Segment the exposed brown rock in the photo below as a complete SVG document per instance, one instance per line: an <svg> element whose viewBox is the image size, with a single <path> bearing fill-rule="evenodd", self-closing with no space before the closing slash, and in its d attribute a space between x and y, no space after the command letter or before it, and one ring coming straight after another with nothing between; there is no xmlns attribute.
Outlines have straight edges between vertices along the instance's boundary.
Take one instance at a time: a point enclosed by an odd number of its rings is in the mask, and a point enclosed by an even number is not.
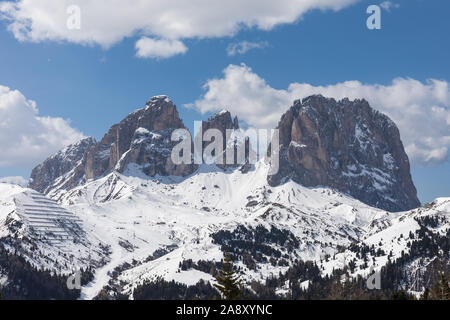
<svg viewBox="0 0 450 320"><path fill-rule="evenodd" d="M131 162L143 167L146 174L150 176L161 175L176 175L185 176L196 170L194 165L185 165L175 166L172 162L170 156L171 150L175 144L171 140L172 132L177 129L186 129L175 106L167 96L159 96L151 99L144 108L133 112L118 124L114 125L98 144L88 153L86 164L86 175L88 179L93 179L115 170L123 173Z"/></svg>
<svg viewBox="0 0 450 320"><path fill-rule="evenodd" d="M32 172L30 187L40 192L46 193L53 189L62 189L69 190L92 179L96 179L114 171L124 173L132 164L149 176L162 175L187 176L196 170L197 166L190 164L174 165L171 160L171 150L178 143L171 141L172 132L177 129L186 129L175 106L167 96L158 96L152 98L145 107L132 113L119 123L112 126L100 142L96 143L94 139L90 138L68 147L48 159L42 164L36 167Z"/></svg>
<svg viewBox="0 0 450 320"><path fill-rule="evenodd" d="M232 121L231 112L224 110L223 111L210 118L206 121L202 121L202 133L204 134L207 130L212 129L218 129L222 133L223 141L223 150L225 150L227 142L226 139L226 130L235 130L239 129L239 122L237 116ZM203 149L211 143L203 142Z"/></svg>
<svg viewBox="0 0 450 320"><path fill-rule="evenodd" d="M223 140L224 160L224 164L218 164L218 167L224 170L237 168L240 167L240 169L243 173L247 173L251 168L249 161L249 157L257 157L251 147L250 141L243 136L243 132L241 132L238 118L236 115L233 120L230 111L223 110L212 117L205 121L202 122L202 130L203 134L209 129L218 129L222 134ZM243 163L238 162L238 146L245 143L245 159ZM226 163L226 151L232 148L234 149L234 159L232 163ZM227 139L227 130L234 130L234 135L228 141ZM202 142L203 150L212 142Z"/></svg>
<svg viewBox="0 0 450 320"><path fill-rule="evenodd" d="M410 165L396 126L387 116L371 108L366 100L350 101L346 99L339 101L318 96L312 96L297 102L282 117L278 127L280 131L280 169L277 175L267 177L272 187L290 179L308 187L327 186L346 193L370 205L390 211L399 211L411 209L420 206L416 190L410 174Z"/></svg>
<svg viewBox="0 0 450 320"><path fill-rule="evenodd" d="M95 138L86 138L72 145L70 145L47 159L41 164L34 168L31 174L29 185L30 188L42 193L46 193L51 186L54 185L57 179L71 172L71 181L60 181L69 189L84 181L84 167L87 153L96 143Z"/></svg>

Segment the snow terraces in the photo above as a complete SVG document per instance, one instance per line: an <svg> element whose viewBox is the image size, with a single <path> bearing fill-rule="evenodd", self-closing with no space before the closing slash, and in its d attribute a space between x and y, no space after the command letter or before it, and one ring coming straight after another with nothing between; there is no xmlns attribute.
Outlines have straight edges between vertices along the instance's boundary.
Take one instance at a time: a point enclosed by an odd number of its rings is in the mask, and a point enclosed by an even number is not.
<svg viewBox="0 0 450 320"><path fill-rule="evenodd" d="M83 231L80 226L81 220L70 212L60 206L53 200L35 191L30 190L23 193L16 198L17 213L29 227L31 236L37 240L46 242L63 251L65 251L67 241L73 242L83 235Z"/></svg>

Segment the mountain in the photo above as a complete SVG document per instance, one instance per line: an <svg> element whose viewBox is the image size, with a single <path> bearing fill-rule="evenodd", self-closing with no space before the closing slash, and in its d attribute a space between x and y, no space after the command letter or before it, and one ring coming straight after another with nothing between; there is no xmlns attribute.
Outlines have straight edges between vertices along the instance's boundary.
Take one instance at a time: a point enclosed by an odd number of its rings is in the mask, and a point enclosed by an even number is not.
<svg viewBox="0 0 450 320"><path fill-rule="evenodd" d="M50 299L54 298L67 299L76 299L77 295L66 288L66 279L60 276L67 276L79 271L84 274L83 279L92 270L106 264L109 260L109 253L108 246L93 234L86 231L83 227L83 221L68 209L64 208L51 199L33 190L14 185L0 183L0 290L3 298L25 299Z"/></svg>
<svg viewBox="0 0 450 320"><path fill-rule="evenodd" d="M153 98L147 103L145 108L133 112L118 124L111 127L109 131L97 145L87 153L85 172L87 179L95 179L115 170L121 172L125 171L129 163L133 163L143 167L143 171L149 176L162 175L177 175L186 176L195 170L194 166L186 165L176 166L171 162L170 155L171 149L176 144L171 141L171 133L177 129L185 129L184 125L175 106L167 96L158 96Z"/></svg>
<svg viewBox="0 0 450 320"><path fill-rule="evenodd" d="M244 131L240 129L239 121L237 115L232 119L231 113L227 110L223 110L211 117L206 121L202 121L202 135L197 134L196 139L199 139L204 150L215 141L203 141L203 136L209 129L215 129L219 131L222 137L223 142L221 148L222 151L221 156L223 156L222 164L218 163L217 158L214 160L218 167L224 170L232 170L238 168L243 172L248 172L251 167L250 161L252 157L256 159L256 154L250 140L245 135ZM231 152L234 156L231 158L227 157L227 153ZM242 148L242 160L239 156L239 149ZM206 159L203 156L203 159L206 163Z"/></svg>
<svg viewBox="0 0 450 320"><path fill-rule="evenodd" d="M203 279L211 282L225 251L238 258L236 264L242 271L245 282L249 287L252 282L265 280L285 273L299 261L313 261L321 272L317 275L325 278L346 267L352 277L369 277L371 269L397 275L398 288L420 293L429 282L432 273L426 272L437 259L448 256L450 224L450 199L440 199L426 207L400 213L391 213L368 206L346 195L325 187L308 188L291 181L275 187L267 186L268 165L260 161L253 170L245 174L238 170L227 172L214 166L201 165L196 174L188 177L172 177L146 178L113 173L67 192L58 200L62 206L69 209L83 221L84 228L101 239L111 249L110 262L96 272L94 281L82 289L82 298L91 299L104 289L112 297L118 294L130 295L140 286L159 277L193 286ZM280 295L286 292L284 283L275 288ZM314 280L303 274L303 281ZM393 285L388 281L382 284L388 288Z"/></svg>
<svg viewBox="0 0 450 320"><path fill-rule="evenodd" d="M202 144L203 150L213 142L207 142L203 141L203 136L206 131L211 129L215 129L219 131L223 137L223 141L222 150L226 150L228 144L227 137L227 131L231 130L234 132L239 129L239 122L236 116L233 121L230 111L224 110L211 117L206 121L202 121L202 135L195 138L202 140Z"/></svg>
<svg viewBox="0 0 450 320"><path fill-rule="evenodd" d="M145 292L153 292L152 297L162 297L161 289L173 293L175 286L186 286L181 297L198 298L213 289L203 282L212 283L226 251L232 256L244 279L248 294L265 297L325 298L337 279L350 278L360 284L375 271L382 275L382 291L364 291L372 297L386 297L401 289L417 295L433 283L433 275L443 260L448 267L450 247L450 198L443 198L420 208L409 173L409 165L395 125L385 116L371 109L365 101L338 101L315 95L296 103L280 120L280 170L277 176L269 176L271 164L263 158L251 166L210 164L173 166L170 159L172 131L184 126L173 103L165 96L158 96L111 128L100 142L88 139L62 150L34 170L30 186L46 194L7 184L0 184L0 287L7 289L26 286L11 271L10 263L20 258L30 264L25 270L39 279L43 268L52 270L55 289L47 291L52 299L71 297L59 276L66 276L74 269L87 269L79 296L83 299L102 298L145 298ZM238 136L239 121L225 110L203 122L202 128L229 129ZM21 293L24 297L28 287L41 287L33 281ZM235 147L235 139L229 139L226 148ZM401 206L414 208L399 213Z"/></svg>
<svg viewBox="0 0 450 320"><path fill-rule="evenodd" d="M86 158L88 151L96 145L95 138L89 137L65 148L49 158L32 170L29 185L30 188L43 193L47 193L51 189L60 188L69 189L74 187L79 184L86 182L84 171L86 163Z"/></svg>
<svg viewBox="0 0 450 320"><path fill-rule="evenodd" d="M280 131L280 169L278 174L269 177L269 182L273 187L289 179L308 187L325 186L341 191L372 206L393 212L409 210L420 206L416 189L411 178L409 161L400 138L400 134L395 124L385 115L371 108L366 100L351 101L347 99L338 101L317 95L306 98L302 101L298 100L282 117L278 127Z"/></svg>
<svg viewBox="0 0 450 320"><path fill-rule="evenodd" d="M202 128L203 132L209 129L217 129L225 136L227 130L238 130L240 127L238 118L236 115L233 120L231 114L228 110L223 110L212 117L211 117L206 121L202 121Z"/></svg>
<svg viewBox="0 0 450 320"><path fill-rule="evenodd" d="M150 99L144 108L137 110L130 114L118 124L113 125L105 135L98 143L92 138L88 138L66 148L48 159L32 171L29 187L46 194L69 190L90 180L96 179L115 171L123 173L129 168L129 164L140 168L147 176L164 175L175 175L184 176L194 173L196 165L173 165L170 155L172 149L176 143L171 140L172 133L177 129L186 129L173 102L166 96L157 96Z"/></svg>

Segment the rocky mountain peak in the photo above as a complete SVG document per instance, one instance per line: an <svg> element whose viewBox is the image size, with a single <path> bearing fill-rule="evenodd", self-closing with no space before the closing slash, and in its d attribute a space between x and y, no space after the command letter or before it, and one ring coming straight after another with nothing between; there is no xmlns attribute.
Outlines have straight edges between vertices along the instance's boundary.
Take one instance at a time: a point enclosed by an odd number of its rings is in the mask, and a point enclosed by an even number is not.
<svg viewBox="0 0 450 320"><path fill-rule="evenodd" d="M218 129L222 134L223 140L224 160L225 164L218 164L218 167L224 170L239 168L244 173L248 172L251 168L249 161L250 157L256 157L255 151L253 150L249 140L245 135L243 131L241 131L239 121L236 115L233 119L230 112L224 109L208 119L208 120L202 122L202 129L203 135L207 129ZM240 147L245 149L242 160L238 158L238 151ZM234 159L227 159L227 152L234 152ZM203 142L203 151L208 145L213 142ZM227 135L227 129L232 131L230 136Z"/></svg>
<svg viewBox="0 0 450 320"><path fill-rule="evenodd" d="M196 171L195 165L174 165L171 160L171 151L175 143L171 141L172 132L177 129L184 129L185 127L173 102L166 96L155 96L148 101L145 107L132 112L119 123L112 126L102 139L97 144L93 139L80 143L79 149L70 146L60 153L74 153L73 149L77 149L76 156L73 161L63 161L63 155L54 159L50 158L33 170L31 187L37 191L46 192L50 187L55 188L54 182L58 179L58 188L70 188L86 181L99 178L113 171L126 172L130 164L133 164L133 170L138 169L150 176L159 175L173 175L184 176ZM74 170L75 174L68 175L69 170Z"/></svg>
<svg viewBox="0 0 450 320"><path fill-rule="evenodd" d="M370 205L390 211L402 211L417 207L420 205L410 173L410 165L396 126L387 116L371 108L367 101L343 99L339 101L317 95L293 102L293 106L283 115L278 126L280 133L280 169L277 175L267 177L270 185L278 185L289 179L309 187L318 186L328 186L348 194Z"/></svg>
<svg viewBox="0 0 450 320"><path fill-rule="evenodd" d="M239 122L236 116L233 120L230 112L226 110L222 110L210 118L206 121L202 121L202 136L208 129L215 129L219 130L222 134L223 140L223 150L225 150L227 143L226 138L226 134L227 130L235 130L239 129ZM203 142L203 149L210 144L207 142Z"/></svg>
<svg viewBox="0 0 450 320"><path fill-rule="evenodd" d="M153 103L157 103L163 101L169 103L171 103L172 102L169 96L165 95L157 95L150 98L146 105L151 105Z"/></svg>
<svg viewBox="0 0 450 320"><path fill-rule="evenodd" d="M227 129L232 129L236 130L239 129L239 121L237 116L235 116L233 120L231 114L228 110L224 109L208 119L208 121L203 121L203 126L204 130L206 130L212 128L218 129L223 133L225 133Z"/></svg>
<svg viewBox="0 0 450 320"><path fill-rule="evenodd" d="M371 108L367 101L343 99L339 101L316 95L294 102L293 106L282 116L278 126L280 134L280 161L278 174L268 177L269 184L273 186L280 185L290 179L307 187L326 186L348 194L370 205L390 211L403 211L419 206L416 190L411 178L409 161L403 147L397 127L387 116ZM68 190L86 182L106 175L114 171L131 174L138 170L149 176L162 175L186 176L196 171L197 166L192 164L174 165L171 160L171 151L176 143L171 141L173 130L185 128L175 105L167 96L155 96L148 101L145 107L132 112L117 124L113 125L98 143L91 137L65 148L34 169L31 176L30 187L40 192L47 193L51 190L60 189ZM242 143L236 138L241 136L237 117L233 118L229 111L225 110L202 122L203 133L210 128L218 129L225 139L227 130L233 130L232 139L223 141L223 150L233 148L235 152ZM222 165L223 169L241 167L247 172L250 168L248 160L252 151L249 141L245 139L245 166L235 157L233 164ZM209 144L203 143L204 149Z"/></svg>
<svg viewBox="0 0 450 320"><path fill-rule="evenodd" d="M170 151L172 147L171 135L174 130L185 128L175 105L167 96L155 96L148 101L145 108L136 111L130 114L118 124L112 126L109 131L99 143L88 153L86 167L86 175L88 179L94 179L114 170L124 172L131 162L142 167L143 171L149 175L187 175L195 169L190 167L176 168L170 163Z"/></svg>
<svg viewBox="0 0 450 320"><path fill-rule="evenodd" d="M168 106L174 105L172 101L168 96L164 95L157 95L159 96L154 96L151 98L149 100L146 104L145 108L143 108L147 110L150 109L160 110Z"/></svg>
<svg viewBox="0 0 450 320"><path fill-rule="evenodd" d="M46 159L44 162L33 169L30 178L29 187L40 192L45 193L49 187L53 185L58 178L71 172L74 180L80 179L80 169L83 167L86 156L89 150L97 143L95 139L91 137L88 137L66 147L60 151Z"/></svg>

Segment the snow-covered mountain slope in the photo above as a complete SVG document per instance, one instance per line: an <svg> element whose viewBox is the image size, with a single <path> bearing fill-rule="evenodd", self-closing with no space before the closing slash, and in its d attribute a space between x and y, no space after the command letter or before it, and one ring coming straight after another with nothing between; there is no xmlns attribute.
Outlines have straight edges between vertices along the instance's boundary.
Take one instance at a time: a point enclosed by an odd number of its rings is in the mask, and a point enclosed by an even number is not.
<svg viewBox="0 0 450 320"><path fill-rule="evenodd" d="M1 183L0 188L0 243L8 252L24 257L30 264L38 269L43 269L62 274L69 274L73 272L75 267L82 269L99 266L108 258L103 245L93 246L93 243L101 244L101 240L90 236L84 232L81 220L68 210L62 207L53 200L42 195L33 190L14 185Z"/></svg>
<svg viewBox="0 0 450 320"><path fill-rule="evenodd" d="M327 261L322 261L322 266L327 274L340 263L340 268L352 265L350 272L354 276L358 275L367 276L373 271L380 272L383 267L397 261L406 275L405 279L398 285L405 290L415 294L422 292L425 287L430 285L432 275L430 271L433 262L440 257L448 260L450 252L450 198L440 198L421 208L401 213L391 213L373 221L365 228L366 232L359 242L332 257Z"/></svg>
<svg viewBox="0 0 450 320"><path fill-rule="evenodd" d="M67 192L49 193L59 203L80 218L87 234L101 240L111 248L110 263L97 271L95 280L83 289L83 297L87 299L95 297L101 289L109 283L121 283L121 290L128 294L143 281L160 277L192 285L200 279L212 280L212 275L195 269L180 271L180 265L185 261L220 261L223 257L223 247L237 239L244 239L249 235L255 237L261 232L265 248L269 253L255 259L256 267L250 267L249 263L239 262L247 280L261 281L287 269L295 260L314 261L323 265L325 275L335 268L341 268L346 261L339 253L354 244L363 243L369 245L380 242L380 238L387 240L383 248L387 255L391 240L418 227L414 219L419 215L436 215L436 212L423 209L405 213L391 213L368 206L350 197L327 188L306 188L294 182L289 182L276 187L269 187L266 182L268 167L264 162L259 162L251 171L245 174L238 170L223 171L214 166L201 166L199 171L188 177L160 177L150 178L144 175L137 165L130 166L123 175L115 172ZM359 269L355 274L369 273L370 264ZM380 257L376 264L379 268L387 262L387 257ZM446 220L442 228L448 229L448 213L442 213ZM394 257L402 253L393 247ZM276 263L270 262L272 256L278 257ZM245 248L239 248L245 253Z"/></svg>
<svg viewBox="0 0 450 320"><path fill-rule="evenodd" d="M128 295L142 282L160 277L191 285L196 284L200 279L215 281L211 274L195 264L221 262L225 248L244 257L238 263L247 282L264 280L285 271L298 260L316 261L325 275L354 263L350 274L367 276L373 266L376 270L411 251L409 236L421 230L424 219L437 220L426 230L444 236L449 232L450 199L440 199L426 207L403 213L391 213L365 205L357 200L328 188L306 188L292 181L273 188L267 185L266 180L269 165L259 161L246 175L238 170L223 171L215 166L201 166L197 172L187 177L147 177L137 165L130 165L124 174L114 172L102 178L65 192L58 190L49 193L53 201L31 190L0 183L1 202L0 221L2 242L11 248L17 248L17 242L9 245L10 239L21 239L20 253L36 265L63 272L92 266L96 268L94 280L82 289L82 299L93 299L107 284ZM409 269L413 275L434 259L431 255L413 256ZM190 268L181 268L187 261L195 266ZM40 250L38 255L29 248L34 245ZM358 254L367 246L367 256ZM28 248L23 238L30 239ZM64 218L62 225L58 218Z"/></svg>

